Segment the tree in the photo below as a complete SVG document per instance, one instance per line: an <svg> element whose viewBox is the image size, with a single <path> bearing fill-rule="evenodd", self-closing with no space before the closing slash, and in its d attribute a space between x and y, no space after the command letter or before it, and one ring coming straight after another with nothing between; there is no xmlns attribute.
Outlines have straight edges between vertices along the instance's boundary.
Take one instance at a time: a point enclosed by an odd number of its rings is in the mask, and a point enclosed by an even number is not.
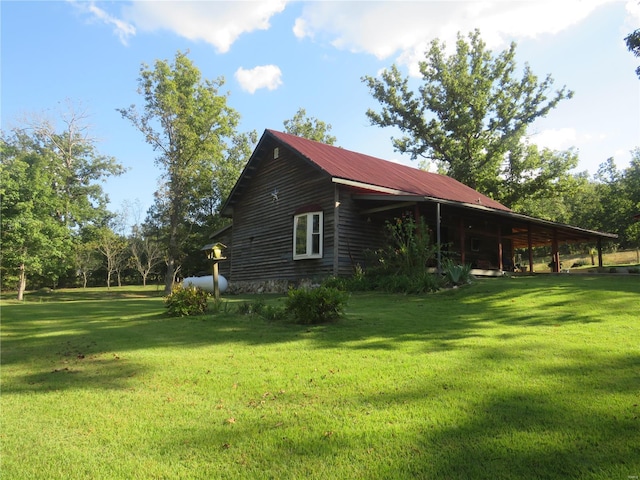
<svg viewBox="0 0 640 480"><path fill-rule="evenodd" d="M398 67L394 65L382 73L381 80L367 75L363 79L374 98L383 105L380 114L370 109L367 114L372 124L383 127L390 126L397 127L405 135L392 139L395 149L403 153L409 153L413 159L423 157L436 163L444 173L485 194L507 204L516 202L530 191L544 187L551 188L557 175L572 168L574 159L569 156L556 156L547 151L543 155L525 141L528 126L537 119L546 116L561 100L572 97L573 93L565 88L550 93L553 81L549 75L541 83L526 63L521 78L516 78L515 42L506 50L494 56L481 39L477 30L468 35L468 42L459 34L455 53L446 57L446 45L435 39L419 66L423 83L416 92L411 91L409 78L403 78Z"/></svg>
<svg viewBox="0 0 640 480"><path fill-rule="evenodd" d="M107 287L110 288L112 275L118 273L118 285L121 286L120 274L119 273L123 265L124 252L126 251L127 245L126 240L121 236L114 232L111 228L104 226L99 229L97 233L97 249L104 257L106 261L107 279Z"/></svg>
<svg viewBox="0 0 640 480"><path fill-rule="evenodd" d="M69 106L60 116L64 127L60 129L49 119L26 120L22 126L2 135L2 160L0 198L2 212L2 281L16 281L18 297L22 299L29 278L39 277L55 286L60 276L67 275L74 265L72 249L74 240L86 225L104 223L109 216L106 197L99 182L110 176L122 173L123 169L113 158L98 154L95 138L90 138L86 115Z"/></svg>
<svg viewBox="0 0 640 480"><path fill-rule="evenodd" d="M330 145L334 145L337 140L335 136L330 135L329 132L332 128L331 124L326 123L313 117L307 117L305 108L299 108L293 118L282 122L285 128L285 132L293 135L320 142Z"/></svg>
<svg viewBox="0 0 640 480"><path fill-rule="evenodd" d="M135 105L117 111L143 134L145 139L159 153L155 161L163 170L164 185L156 194L159 215L167 219L167 273L165 279L165 293L170 293L176 271L184 254L182 245L198 215L194 215L194 206L201 206L206 198L212 197L215 183L225 169L221 167L237 139L236 129L239 121L239 114L227 104L227 97L218 93L225 81L221 77L215 80L202 79L201 74L185 53L177 52L173 64L160 60L156 61L153 69L143 64L140 71L139 92L144 98L144 109L140 113Z"/></svg>
<svg viewBox="0 0 640 480"><path fill-rule="evenodd" d="M49 167L53 170L55 176L54 189L63 201L56 212L56 216L68 227L76 227L91 223L103 223L110 215L107 209L108 199L99 183L110 176L123 174L125 170L113 157L102 155L97 151L97 140L91 136L88 121L88 114L67 102L67 108L59 114L63 128L58 128L52 119L27 120L22 132L30 134L36 144L47 153L50 163Z"/></svg>
<svg viewBox="0 0 640 480"><path fill-rule="evenodd" d="M102 264L99 254L98 245L92 241L79 241L74 248L74 262L77 274L80 278L81 276L83 288L87 288L88 279L91 274L99 268Z"/></svg>
<svg viewBox="0 0 640 480"><path fill-rule="evenodd" d="M134 228L134 232L130 239L131 258L134 268L138 271L142 278L143 282L143 286L146 286L147 278L150 273L161 263L164 256L164 251L160 243L153 238L151 234L145 232L143 228Z"/></svg>
<svg viewBox="0 0 640 480"><path fill-rule="evenodd" d="M640 29L636 29L635 31L626 36L624 40L625 40L628 50L633 53L635 57L640 57ZM640 79L640 65L636 69L636 74Z"/></svg>
<svg viewBox="0 0 640 480"><path fill-rule="evenodd" d="M18 292L17 299L22 300L27 284L28 274L37 275L51 272L58 273L70 249L71 241L70 231L56 219L56 211L60 208L62 199L58 196L54 188L55 176L49 167L51 158L46 151L41 151L28 135L16 133L11 137L3 136L0 169L0 199L1 237L0 248L3 286L16 282Z"/></svg>

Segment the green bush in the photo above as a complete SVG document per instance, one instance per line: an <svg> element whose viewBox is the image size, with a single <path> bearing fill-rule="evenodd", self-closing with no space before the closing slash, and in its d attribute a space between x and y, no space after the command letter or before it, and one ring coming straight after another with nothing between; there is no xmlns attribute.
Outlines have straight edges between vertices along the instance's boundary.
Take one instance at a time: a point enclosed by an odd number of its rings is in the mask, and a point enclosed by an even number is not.
<svg viewBox="0 0 640 480"><path fill-rule="evenodd" d="M294 322L300 324L319 324L337 320L343 313L343 309L348 297L346 293L334 288L322 286L314 289L295 289L289 290L287 298L285 302L285 313L291 316Z"/></svg>
<svg viewBox="0 0 640 480"><path fill-rule="evenodd" d="M264 300L259 299L252 302L243 302L238 307L238 313L242 315L247 315L251 316L256 315L270 322L282 320L286 318L287 314L284 308L266 304Z"/></svg>
<svg viewBox="0 0 640 480"><path fill-rule="evenodd" d="M459 265L449 259L443 259L442 266L443 272L446 282L450 285L457 286L470 283L471 279L471 265L467 264L463 265Z"/></svg>
<svg viewBox="0 0 640 480"><path fill-rule="evenodd" d="M191 286L185 288L180 285L176 285L171 292L164 300L167 311L170 316L181 316L200 315L205 313L208 308L208 298L209 294L202 289Z"/></svg>

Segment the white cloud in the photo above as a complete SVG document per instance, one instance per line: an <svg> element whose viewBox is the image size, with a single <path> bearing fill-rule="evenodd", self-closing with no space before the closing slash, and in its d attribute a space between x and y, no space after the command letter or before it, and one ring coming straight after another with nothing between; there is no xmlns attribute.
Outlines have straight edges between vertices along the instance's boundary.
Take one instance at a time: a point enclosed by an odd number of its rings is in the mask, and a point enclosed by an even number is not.
<svg viewBox="0 0 640 480"><path fill-rule="evenodd" d="M572 128L562 128L558 129L549 129L535 134L529 137L529 140L533 143L542 148L548 148L552 150L563 150L575 146L578 136L576 129Z"/></svg>
<svg viewBox="0 0 640 480"><path fill-rule="evenodd" d="M129 6L123 9L126 17L130 19L140 30L151 31L163 29L171 31L178 35L194 41L204 41L212 45L221 53L227 53L231 46L242 34L258 30L267 30L270 26L269 20L272 16L283 11L287 0L270 0L268 1L248 1L228 2L206 1L135 1Z"/></svg>
<svg viewBox="0 0 640 480"><path fill-rule="evenodd" d="M607 139L607 135L601 133L597 134L582 133L574 128L565 127L557 129L547 129L534 134L529 137L530 141L542 148L548 148L552 150L565 150L572 147L578 148L600 143Z"/></svg>
<svg viewBox="0 0 640 480"><path fill-rule="evenodd" d="M555 34L582 21L598 7L616 0L565 0L561 2L545 0L530 0L462 1L451 0L445 1L402 2L317 2L305 4L302 14L296 21L293 31L298 38L309 38L330 43L338 48L356 52L371 53L381 60L395 55L399 63L408 65L412 74L417 74L417 62L423 59L425 50L433 39L438 38L452 47L458 32L466 34L476 28L480 29L484 40L490 48L500 47L512 38L532 38L547 34Z"/></svg>
<svg viewBox="0 0 640 480"><path fill-rule="evenodd" d="M266 88L269 90L274 90L282 84L282 73L279 67L275 65L264 65L262 66L256 66L255 68L248 70L241 67L235 72L234 76L239 83L242 89L252 94L257 90L262 88Z"/></svg>
<svg viewBox="0 0 640 480"><path fill-rule="evenodd" d="M91 19L99 21L113 27L115 33L123 44L127 46L129 37L136 35L136 29L134 25L111 15L101 8L96 5L93 1L89 2L85 2L73 0L68 0L70 4L71 4L81 12L89 15Z"/></svg>

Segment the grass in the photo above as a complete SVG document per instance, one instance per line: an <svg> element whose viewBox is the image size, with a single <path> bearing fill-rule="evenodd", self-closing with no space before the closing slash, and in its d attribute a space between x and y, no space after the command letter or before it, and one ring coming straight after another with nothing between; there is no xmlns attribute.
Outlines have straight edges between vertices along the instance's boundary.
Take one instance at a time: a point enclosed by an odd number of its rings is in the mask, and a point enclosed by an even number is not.
<svg viewBox="0 0 640 480"><path fill-rule="evenodd" d="M607 252L603 253L603 268L609 271L609 268L626 267L640 267L640 250L627 250L625 251ZM570 269L572 273L587 272L598 269L598 260L597 253L594 257L595 265L592 265L591 255L584 254L561 255L561 262L564 269ZM540 258L534 257L534 272L550 272L549 263L552 259L549 256ZM527 263L526 254L522 256L522 262ZM580 267L573 267L574 264L580 264Z"/></svg>
<svg viewBox="0 0 640 480"><path fill-rule="evenodd" d="M334 324L313 327L265 323L260 318L236 315L234 305L256 297L230 297L227 310L219 315L176 319L165 317L156 288L91 289L27 295L26 302L2 301L1 477L15 479L62 478L123 479L186 478L277 479L376 478L575 478L624 479L640 475L640 280L637 276L565 276L483 279L468 287L422 296L360 294L350 297L346 318ZM278 304L278 297L266 297L269 303Z"/></svg>

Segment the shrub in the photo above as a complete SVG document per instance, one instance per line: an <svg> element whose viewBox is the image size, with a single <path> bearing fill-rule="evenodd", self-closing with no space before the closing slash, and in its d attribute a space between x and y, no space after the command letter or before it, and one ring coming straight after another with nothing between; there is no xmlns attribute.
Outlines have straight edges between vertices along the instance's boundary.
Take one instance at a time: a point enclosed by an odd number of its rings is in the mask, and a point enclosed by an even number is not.
<svg viewBox="0 0 640 480"><path fill-rule="evenodd" d="M268 321L276 321L286 319L286 313L284 308L268 305L261 298L252 302L243 302L238 307L238 313L242 315L248 315L250 316L257 315Z"/></svg>
<svg viewBox="0 0 640 480"><path fill-rule="evenodd" d="M200 315L206 312L208 307L208 293L201 289L192 286L186 287L178 285L173 288L171 293L164 300L167 311L170 316L181 316Z"/></svg>
<svg viewBox="0 0 640 480"><path fill-rule="evenodd" d="M437 246L430 242L431 234L422 216L417 223L411 215L405 215L386 224L388 243L387 247L374 253L377 265L384 274L402 274L410 277L421 274L430 262L434 259L437 252Z"/></svg>
<svg viewBox="0 0 640 480"><path fill-rule="evenodd" d="M263 299L259 299L252 302L244 302L238 305L238 313L242 315L248 315L252 316L255 314L260 315L264 309L266 305Z"/></svg>
<svg viewBox="0 0 640 480"><path fill-rule="evenodd" d="M285 313L290 315L295 323L302 324L319 324L337 320L343 313L343 309L347 299L346 293L334 288L321 286L315 289L290 289L285 304Z"/></svg>
<svg viewBox="0 0 640 480"><path fill-rule="evenodd" d="M471 279L471 265L467 264L463 265L458 265L450 259L444 259L442 263L442 267L445 279L449 285L455 286L470 283Z"/></svg>

